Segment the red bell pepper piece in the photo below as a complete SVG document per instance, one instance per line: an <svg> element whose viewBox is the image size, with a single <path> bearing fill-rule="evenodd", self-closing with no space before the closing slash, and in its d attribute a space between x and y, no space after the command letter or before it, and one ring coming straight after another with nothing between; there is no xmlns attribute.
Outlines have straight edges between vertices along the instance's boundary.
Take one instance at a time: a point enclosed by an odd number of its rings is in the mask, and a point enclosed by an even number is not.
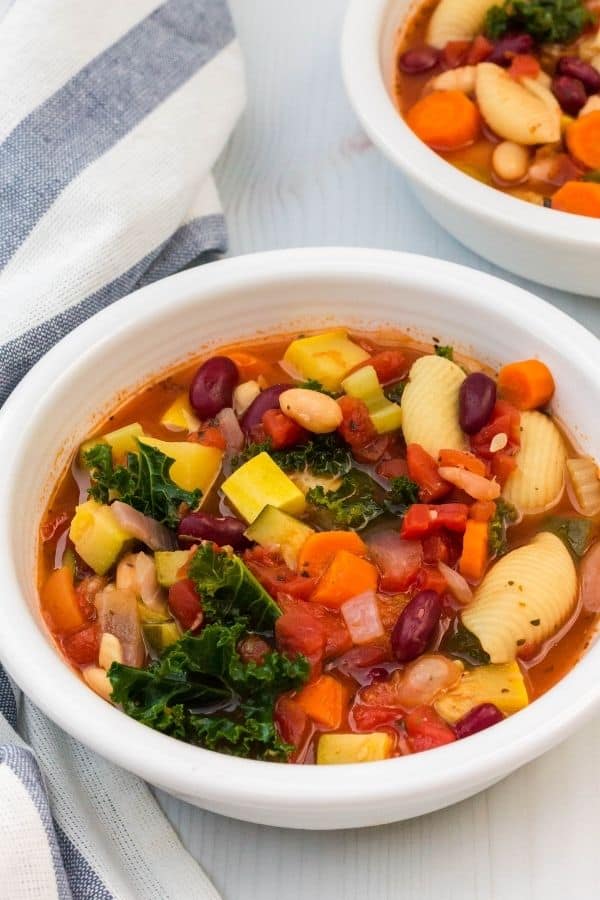
<svg viewBox="0 0 600 900"><path fill-rule="evenodd" d="M445 528L451 531L461 533L465 531L468 515L468 508L466 504L457 503L439 504L413 504L407 511L402 522L401 535L403 539L422 539Z"/></svg>

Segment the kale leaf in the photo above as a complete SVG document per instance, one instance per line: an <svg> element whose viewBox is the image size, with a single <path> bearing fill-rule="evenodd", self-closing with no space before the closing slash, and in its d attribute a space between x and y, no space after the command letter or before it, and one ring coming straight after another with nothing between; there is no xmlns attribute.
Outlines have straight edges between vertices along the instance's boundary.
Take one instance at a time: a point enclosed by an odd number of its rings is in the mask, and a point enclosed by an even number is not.
<svg viewBox="0 0 600 900"><path fill-rule="evenodd" d="M419 502L419 485L407 476L403 475L398 477L392 478L390 486L391 496L392 502L406 507Z"/></svg>
<svg viewBox="0 0 600 900"><path fill-rule="evenodd" d="M593 521L577 517L561 516L550 516L543 524L543 529L551 532L560 538L567 547L576 557L581 558L586 552L593 540L597 527Z"/></svg>
<svg viewBox="0 0 600 900"><path fill-rule="evenodd" d="M328 391L317 379L309 379L305 381L297 384L296 387L304 389L316 391L327 395L333 398L335 398L340 395L330 391Z"/></svg>
<svg viewBox="0 0 600 900"><path fill-rule="evenodd" d="M139 453L128 453L126 465L113 466L111 448L104 444L97 444L84 454L84 463L90 470L92 482L88 495L102 504L117 498L157 521L175 529L180 519L179 508L183 504L192 509L196 508L202 495L200 490L188 491L175 484L169 473L174 461L155 447L139 442Z"/></svg>
<svg viewBox="0 0 600 900"><path fill-rule="evenodd" d="M588 23L592 21L592 16L580 0L506 0L503 4L490 7L486 15L484 30L487 37L496 41L507 33L518 32L527 32L539 43L569 43L580 35Z"/></svg>
<svg viewBox="0 0 600 900"><path fill-rule="evenodd" d="M489 546L490 554L498 557L504 555L507 551L508 547L507 542L507 526L517 520L518 514L514 506L501 498L496 499L496 510L494 516L490 522L489 529Z"/></svg>
<svg viewBox="0 0 600 900"><path fill-rule="evenodd" d="M281 693L301 686L308 678L309 664L302 655L292 659L275 651L268 653L261 664L252 661L244 663L237 650L238 643L245 631L245 624L241 622L231 626L217 624L207 625L198 637L187 634L164 651L161 657L144 670L114 662L108 673L112 686L112 701L121 704L127 714L152 728L180 739L224 752L267 759L286 759L292 749L281 740L273 721L274 703ZM220 716L210 716L211 711L220 711Z"/></svg>
<svg viewBox="0 0 600 900"><path fill-rule="evenodd" d="M470 631L458 620L453 628L445 635L440 646L440 650L473 666L486 665L490 663L490 656L483 648L478 637Z"/></svg>
<svg viewBox="0 0 600 900"><path fill-rule="evenodd" d="M453 347L449 345L443 345L435 344L434 349L435 355L445 358L451 361L453 360Z"/></svg>
<svg viewBox="0 0 600 900"><path fill-rule="evenodd" d="M408 381L400 381L386 389L384 393L386 397L390 402L400 404L401 402L403 393Z"/></svg>
<svg viewBox="0 0 600 900"><path fill-rule="evenodd" d="M377 484L364 473L358 470L353 469L343 477L342 484L335 491L327 491L320 485L309 490L306 495L307 502L321 514L324 527L345 528L360 530L384 513L384 507L376 498Z"/></svg>
<svg viewBox="0 0 600 900"><path fill-rule="evenodd" d="M251 627L259 631L271 629L275 621L281 614L281 610L239 557L217 549L210 542L202 544L196 551L190 562L188 572L189 577L194 583L202 599L203 611L208 620L228 624L236 623L242 619L249 622Z"/></svg>
<svg viewBox="0 0 600 900"><path fill-rule="evenodd" d="M300 471L308 471L314 475L325 475L336 476L343 475L351 469L351 457L347 447L338 435L332 434L314 435L307 443L299 445L290 449L273 451L270 441L248 444L246 448L232 458L232 468L236 469L261 452L267 452L280 467L287 472Z"/></svg>

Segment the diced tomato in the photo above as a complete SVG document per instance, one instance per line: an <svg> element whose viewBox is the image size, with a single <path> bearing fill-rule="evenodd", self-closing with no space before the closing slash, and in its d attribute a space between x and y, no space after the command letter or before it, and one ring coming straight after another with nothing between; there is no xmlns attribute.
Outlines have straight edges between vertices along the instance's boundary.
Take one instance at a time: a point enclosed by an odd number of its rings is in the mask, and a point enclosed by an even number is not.
<svg viewBox="0 0 600 900"><path fill-rule="evenodd" d="M324 659L334 658L346 652L352 647L353 643L347 628L339 612L328 609L319 604L280 594L278 598L279 605L284 613L291 612L298 609L310 616L317 622L323 634L325 642L324 649Z"/></svg>
<svg viewBox="0 0 600 900"><path fill-rule="evenodd" d="M423 550L423 558L425 563L432 565L442 562L453 567L460 556L462 547L462 539L460 535L443 530L439 533L431 534L424 538L422 542Z"/></svg>
<svg viewBox="0 0 600 900"><path fill-rule="evenodd" d="M270 409L265 412L262 417L262 424L266 437L270 439L273 450L278 450L291 447L306 441L308 437L308 432L280 410L276 409Z"/></svg>
<svg viewBox="0 0 600 900"><path fill-rule="evenodd" d="M62 646L66 656L77 665L88 665L97 664L100 644L100 634L98 626L95 624L62 638Z"/></svg>
<svg viewBox="0 0 600 900"><path fill-rule="evenodd" d="M446 722L429 706L420 706L405 717L404 722L408 736L408 742L413 752L419 752L441 746L457 740L454 732Z"/></svg>
<svg viewBox="0 0 600 900"><path fill-rule="evenodd" d="M433 566L424 566L418 573L414 583L414 589L418 592L431 590L440 595L444 594L447 589L447 584L444 577L437 567Z"/></svg>
<svg viewBox="0 0 600 900"><path fill-rule="evenodd" d="M305 655L309 662L312 678L318 677L321 673L326 641L324 631L317 619L302 608L298 607L285 612L275 622L275 636L278 649L282 652L293 657L299 654Z"/></svg>
<svg viewBox="0 0 600 900"><path fill-rule="evenodd" d="M517 452L520 445L520 412L505 400L498 400L495 405L490 422L478 432L471 436L470 442L472 450L482 457L493 460L497 453L490 452L490 443L495 436L502 433L507 434L508 442L506 446L501 452L512 456Z"/></svg>
<svg viewBox="0 0 600 900"><path fill-rule="evenodd" d="M300 705L289 696L283 695L278 700L275 707L274 718L276 726L283 741L294 746L295 751L292 755L292 760L297 759L310 735L312 729L308 717Z"/></svg>
<svg viewBox="0 0 600 900"><path fill-rule="evenodd" d="M491 466L491 472L493 477L503 486L511 473L517 468L517 461L515 456L505 453L499 452L493 455Z"/></svg>
<svg viewBox="0 0 600 900"><path fill-rule="evenodd" d="M390 479L408 475L408 466L406 458L392 458L379 463L376 470L378 475Z"/></svg>
<svg viewBox="0 0 600 900"><path fill-rule="evenodd" d="M471 47L471 42L466 40L448 41L442 52L442 63L446 69L453 69L458 67L464 65Z"/></svg>
<svg viewBox="0 0 600 900"><path fill-rule="evenodd" d="M436 505L428 504L414 504L407 510L402 523L401 536L407 540L423 538L444 528L454 532L461 533L465 531L468 514L467 504L453 503Z"/></svg>
<svg viewBox="0 0 600 900"><path fill-rule="evenodd" d="M306 599L313 591L316 585L316 579L302 576L293 571L286 565L278 552L255 546L244 554L244 561L258 580L269 594L276 599L279 593L284 593L293 597Z"/></svg>
<svg viewBox="0 0 600 900"><path fill-rule="evenodd" d="M482 35L478 35L474 40L470 47L466 57L465 65L475 65L486 60L490 55L493 49L493 43Z"/></svg>
<svg viewBox="0 0 600 900"><path fill-rule="evenodd" d="M368 544L371 556L381 573L379 583L381 590L392 592L405 590L414 579L422 563L422 548L420 543L416 541L403 540L398 532L390 529L375 532L368 537Z"/></svg>
<svg viewBox="0 0 600 900"><path fill-rule="evenodd" d="M376 463L383 455L388 448L389 440L388 435L380 435L366 445L360 447L356 446L352 450L354 458L359 462L368 463Z"/></svg>
<svg viewBox="0 0 600 900"><path fill-rule="evenodd" d="M340 672L357 680L365 676L364 670L369 669L382 662L389 660L389 652L386 647L380 644L368 644L366 645L354 647L345 653L336 660L335 669Z"/></svg>
<svg viewBox="0 0 600 900"><path fill-rule="evenodd" d="M227 446L226 440L220 428L209 424L201 426L198 432L190 434L187 439L188 441L198 443L208 447L213 447L218 449L225 450Z"/></svg>
<svg viewBox="0 0 600 900"><path fill-rule="evenodd" d="M200 597L193 582L189 579L184 579L175 582L169 589L168 602L169 609L184 630L198 631L203 624L203 612Z"/></svg>
<svg viewBox="0 0 600 900"><path fill-rule="evenodd" d="M537 58L531 55L525 54L516 54L513 58L510 66L508 72L513 79L518 80L524 77L537 78L540 72L541 67Z"/></svg>
<svg viewBox="0 0 600 900"><path fill-rule="evenodd" d="M377 353L358 368L368 365L375 369L379 382L383 385L399 380L407 371L407 361L405 355L400 351L391 349Z"/></svg>
<svg viewBox="0 0 600 900"><path fill-rule="evenodd" d="M357 731L370 732L376 730L382 726L391 725L399 720L401 716L401 712L398 708L379 706L364 705L360 703L355 703L351 711L351 718Z"/></svg>
<svg viewBox="0 0 600 900"><path fill-rule="evenodd" d="M264 662L264 657L272 650L269 645L260 635L254 634L248 634L238 643L237 650L241 658L244 663L254 662L260 665Z"/></svg>
<svg viewBox="0 0 600 900"><path fill-rule="evenodd" d="M367 406L362 400L343 395L338 402L342 412L343 420L338 430L343 439L354 449L364 447L374 441L378 436L375 428L371 420Z"/></svg>
<svg viewBox="0 0 600 900"><path fill-rule="evenodd" d="M422 502L427 503L442 498L451 490L451 485L439 476L437 462L418 444L408 444L407 449L407 461L409 477L418 484L420 489L419 495Z"/></svg>

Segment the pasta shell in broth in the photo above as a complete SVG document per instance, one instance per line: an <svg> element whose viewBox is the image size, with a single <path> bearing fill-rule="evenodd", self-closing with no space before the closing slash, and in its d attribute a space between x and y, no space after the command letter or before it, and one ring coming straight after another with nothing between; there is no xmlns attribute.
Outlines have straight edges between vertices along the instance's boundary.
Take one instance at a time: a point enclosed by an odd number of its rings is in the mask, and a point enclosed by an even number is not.
<svg viewBox="0 0 600 900"><path fill-rule="evenodd" d="M487 11L498 0L441 0L431 18L427 33L427 43L439 49L443 48L450 41L469 40L473 38L481 31Z"/></svg>
<svg viewBox="0 0 600 900"><path fill-rule="evenodd" d="M560 138L561 111L557 102L547 87L533 79L524 78L521 83L512 78L506 70L492 63L480 63L477 67L475 92L477 101L484 120L493 131L501 137L519 144L530 145L557 142Z"/></svg>
<svg viewBox="0 0 600 900"><path fill-rule="evenodd" d="M530 655L559 629L574 611L577 601L577 575L571 556L561 540L550 532L540 532L530 543L507 554L494 565L476 590L472 605L463 611L462 620L465 627L478 637L484 650L489 654L492 663L505 663L515 659L520 652Z"/></svg>
<svg viewBox="0 0 600 900"><path fill-rule="evenodd" d="M524 515L544 511L557 503L563 492L565 480L566 447L560 432L550 417L538 411L530 411L521 413L521 448L517 457L517 468L509 477L504 487L503 494L504 498L515 506Z"/></svg>
<svg viewBox="0 0 600 900"><path fill-rule="evenodd" d="M462 369L453 362L443 357L433 356L422 356L412 365L409 375L409 382L405 389L402 397L403 433L407 443L419 443L432 457L437 458L440 449L464 449L466 445L465 437L459 425L459 393L460 387L466 376Z"/></svg>

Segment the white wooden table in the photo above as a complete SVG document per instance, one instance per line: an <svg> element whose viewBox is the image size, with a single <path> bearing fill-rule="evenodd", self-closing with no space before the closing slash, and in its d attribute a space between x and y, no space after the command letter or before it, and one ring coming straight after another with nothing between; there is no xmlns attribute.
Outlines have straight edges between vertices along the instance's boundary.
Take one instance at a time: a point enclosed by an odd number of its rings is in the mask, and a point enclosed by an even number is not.
<svg viewBox="0 0 600 900"><path fill-rule="evenodd" d="M583 900L600 896L598 849L600 837L600 724L599 720L566 743L483 794L444 811L405 823L359 831L319 833L284 831L235 822L196 809L161 794L160 801L185 842L227 900L433 900L560 900L567 896ZM343 91L338 64L339 36L346 0L230 0L246 59L249 98L247 112L218 168L218 181L229 221L232 254L299 245L357 245L410 250L500 272L446 235L418 206L402 176L371 146L354 117ZM528 284L526 285L600 333L600 302Z"/></svg>

